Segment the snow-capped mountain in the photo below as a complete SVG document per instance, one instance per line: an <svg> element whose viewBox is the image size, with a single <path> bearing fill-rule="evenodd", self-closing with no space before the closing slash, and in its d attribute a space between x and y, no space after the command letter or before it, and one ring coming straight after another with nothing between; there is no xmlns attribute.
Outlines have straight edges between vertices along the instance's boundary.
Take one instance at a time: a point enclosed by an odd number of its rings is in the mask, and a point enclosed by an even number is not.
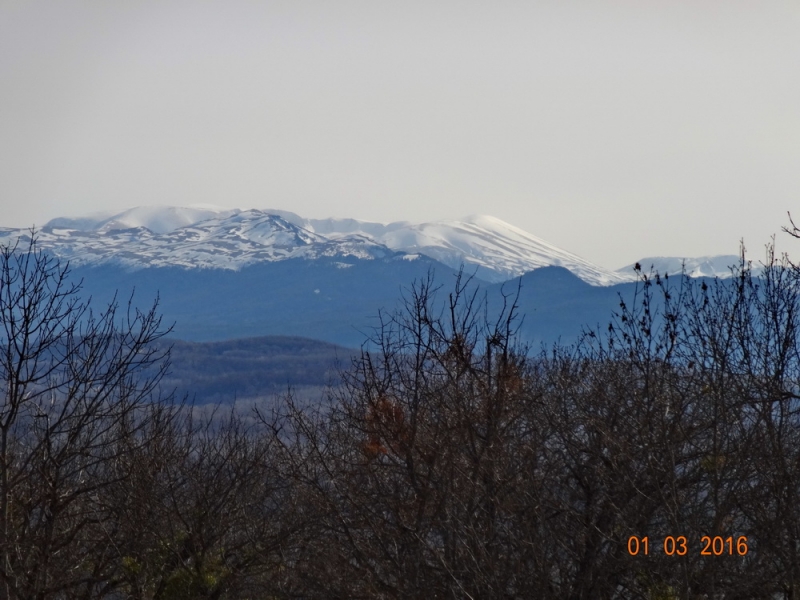
<svg viewBox="0 0 800 600"><path fill-rule="evenodd" d="M264 261L277 261L290 258L351 257L363 259L383 258L394 253L369 239L329 239L297 226L276 215L257 210L227 211L211 218L199 211L200 220L187 226L182 223L192 215L170 207L159 216L151 210L135 210L95 221L59 219L50 222L38 232L40 246L69 261L75 266L116 263L131 269L169 266L219 268L237 270L245 266ZM7 243L20 235L27 237L26 230L2 229L0 233L0 240Z"/></svg>
<svg viewBox="0 0 800 600"><path fill-rule="evenodd" d="M692 258L670 257L648 257L637 261L645 273L649 273L651 269L660 274L677 275L684 272L691 277L717 277L723 279L732 276L731 267L738 265L740 258L736 255L721 255ZM627 281L635 281L638 276L634 270L635 262L615 271Z"/></svg>
<svg viewBox="0 0 800 600"><path fill-rule="evenodd" d="M494 217L478 216L419 224L404 222L384 224L348 219L307 219L288 211L223 209L205 207L139 207L121 213L54 219L37 231L40 247L71 262L74 280L83 282L81 292L101 306L115 298L132 298L146 305L158 296L164 322L174 324L173 335L186 340L218 340L257 335L300 335L358 348L376 325L376 315L400 303L401 289L434 271L435 285L447 289L457 268L464 263L468 271L476 270L479 279L469 285L486 292L486 309L494 314L505 304L504 281L522 274L518 310L526 316L520 328L526 342L536 345L577 341L585 327L602 326L619 304L619 297L631 298L635 291L633 266L611 273ZM735 256L686 260L686 271L692 275L728 274L727 266L737 261ZM681 259L641 259L642 268L648 272L651 265L660 272L680 272ZM14 243L20 236L24 248L27 229L0 229L0 244Z"/></svg>
<svg viewBox="0 0 800 600"><path fill-rule="evenodd" d="M292 213L280 212L284 218L309 230L332 239L344 239L356 235L371 239L394 251L410 254L422 254L454 268L463 265L477 269L477 276L489 282L504 281L544 266L563 266L592 285L609 285L622 282L623 278L578 256L563 250L523 230L492 216L474 215L458 220L447 220L417 224L406 222L396 222L386 225L349 219L304 219Z"/></svg>
<svg viewBox="0 0 800 600"><path fill-rule="evenodd" d="M412 260L421 254L457 269L461 264L475 269L478 277L490 282L504 281L541 267L562 266L592 285L609 285L626 281L626 277L593 264L499 219L487 216L472 216L459 220L415 224L404 222L384 224L348 219L306 219L288 211L223 209L209 206L194 207L138 207L119 213L77 219L59 218L51 220L39 232L40 245L76 265L120 264L132 269L167 266L238 269L255 263L293 258L346 257L370 260L389 258ZM8 241L22 234L23 230L1 229L0 241Z"/></svg>

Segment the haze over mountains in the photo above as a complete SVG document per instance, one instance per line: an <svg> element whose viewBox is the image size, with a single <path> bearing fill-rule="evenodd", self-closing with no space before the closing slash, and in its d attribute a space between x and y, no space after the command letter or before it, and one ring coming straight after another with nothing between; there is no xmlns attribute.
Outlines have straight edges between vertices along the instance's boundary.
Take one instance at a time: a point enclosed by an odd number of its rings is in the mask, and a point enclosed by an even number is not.
<svg viewBox="0 0 800 600"><path fill-rule="evenodd" d="M417 224L402 222L383 224L350 219L307 219L289 211L224 209L202 205L193 207L137 207L120 213L78 218L55 218L39 230L40 245L77 266L115 264L131 269L154 267L216 268L237 270L253 264L291 259L347 258L365 260L413 260L424 256L455 269L463 264L474 271L478 278L491 283L505 281L544 266L562 266L590 285L608 286L636 279L631 265L612 271L594 264L495 217L475 215L461 219ZM736 256L688 258L647 258L638 260L646 269L652 265L661 273L679 273L684 262L689 276L729 276L728 266L736 262ZM26 230L0 229L0 241L8 242Z"/></svg>

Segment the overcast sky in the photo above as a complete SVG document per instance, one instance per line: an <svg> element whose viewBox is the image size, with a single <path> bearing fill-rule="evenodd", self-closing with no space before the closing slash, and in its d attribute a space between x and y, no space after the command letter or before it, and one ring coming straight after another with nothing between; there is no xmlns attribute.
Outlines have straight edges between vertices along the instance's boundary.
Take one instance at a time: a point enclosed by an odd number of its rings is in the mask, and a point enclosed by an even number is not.
<svg viewBox="0 0 800 600"><path fill-rule="evenodd" d="M614 269L647 255L693 256L736 253L741 237L754 254L787 222L786 210L800 214L800 2L719 0L497 2L433 1L285 1L30 2L0 1L0 226L40 225L51 218L154 204L281 208L309 217L346 216L379 221L449 219L476 213L494 215L601 265Z"/></svg>

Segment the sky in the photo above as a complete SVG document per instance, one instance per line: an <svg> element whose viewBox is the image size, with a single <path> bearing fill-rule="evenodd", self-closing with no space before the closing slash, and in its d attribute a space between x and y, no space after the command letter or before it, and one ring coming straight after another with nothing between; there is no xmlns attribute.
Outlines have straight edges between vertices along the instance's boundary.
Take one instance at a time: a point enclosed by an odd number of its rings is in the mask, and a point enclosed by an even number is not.
<svg viewBox="0 0 800 600"><path fill-rule="evenodd" d="M767 0L572 0L515 2L336 0L241 1L5 1L0 3L0 227L27 227L60 216L77 216L138 206L210 204L226 207L287 209L307 217L351 217L375 221L456 219L471 214L491 214L607 268L617 268L643 257L736 254L741 239L756 258L776 232L780 251L800 244L779 233L790 211L800 211L800 2Z"/></svg>

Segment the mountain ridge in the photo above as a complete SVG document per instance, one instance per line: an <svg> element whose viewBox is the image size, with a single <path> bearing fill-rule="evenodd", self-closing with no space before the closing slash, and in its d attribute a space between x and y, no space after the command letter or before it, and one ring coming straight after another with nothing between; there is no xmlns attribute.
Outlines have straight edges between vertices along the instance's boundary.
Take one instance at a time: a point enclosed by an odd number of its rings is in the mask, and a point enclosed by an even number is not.
<svg viewBox="0 0 800 600"><path fill-rule="evenodd" d="M277 209L231 209L207 205L187 206L139 206L117 213L109 212L78 218L58 217L47 222L38 232L39 246L76 265L115 264L129 270L156 267L210 268L238 270L253 264L299 258L310 260L333 257L342 259L377 260L388 258L410 260L425 256L454 269L463 266L487 282L496 283L509 280L539 268L551 266L564 267L591 285L607 286L637 279L632 264L612 272L495 217L483 215L472 215L460 219L415 223L401 221L385 224L349 218L309 219L289 211ZM646 258L637 261L647 269L651 265L661 273L677 274L683 267L690 276L730 276L729 265L736 263L735 255L684 259L671 257ZM0 241L12 242L15 236L25 238L28 230L0 228Z"/></svg>
<svg viewBox="0 0 800 600"><path fill-rule="evenodd" d="M563 266L591 285L611 285L624 281L623 277L562 249L497 218L483 215L472 215L459 220L445 220L416 224L405 221L386 224L350 219L307 219L289 211L272 209L223 209L216 207L138 207L116 214L106 214L83 218L57 218L50 221L39 231L40 246L77 265L117 264L129 269L170 266L237 269L260 262L302 258L312 260L324 257L334 257L372 260L390 257L412 260L423 255L456 270L463 265L483 280L493 283L505 281L544 266ZM19 230L0 230L0 240L22 234Z"/></svg>

